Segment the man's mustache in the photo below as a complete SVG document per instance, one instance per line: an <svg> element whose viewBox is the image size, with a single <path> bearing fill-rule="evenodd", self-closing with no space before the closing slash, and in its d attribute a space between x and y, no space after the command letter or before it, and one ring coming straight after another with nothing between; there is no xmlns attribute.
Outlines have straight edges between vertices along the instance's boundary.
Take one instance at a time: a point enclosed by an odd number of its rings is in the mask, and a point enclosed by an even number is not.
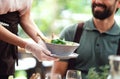
<svg viewBox="0 0 120 79"><path fill-rule="evenodd" d="M93 8L98 7L106 8L106 5L102 4L96 4L94 3L92 4Z"/></svg>

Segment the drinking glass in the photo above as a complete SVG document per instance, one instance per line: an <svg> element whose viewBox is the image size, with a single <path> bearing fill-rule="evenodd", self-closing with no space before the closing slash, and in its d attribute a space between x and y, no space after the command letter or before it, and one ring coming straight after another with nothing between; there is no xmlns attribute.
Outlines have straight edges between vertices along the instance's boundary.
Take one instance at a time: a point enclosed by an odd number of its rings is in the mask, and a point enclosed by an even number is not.
<svg viewBox="0 0 120 79"><path fill-rule="evenodd" d="M45 79L62 79L61 75L56 73L56 74L47 73L45 76Z"/></svg>
<svg viewBox="0 0 120 79"><path fill-rule="evenodd" d="M66 79L82 79L81 75L81 71L77 70L67 70L66 77Z"/></svg>
<svg viewBox="0 0 120 79"><path fill-rule="evenodd" d="M110 55L109 58L110 68L111 66L110 71L111 79L120 79L120 56L114 55Z"/></svg>

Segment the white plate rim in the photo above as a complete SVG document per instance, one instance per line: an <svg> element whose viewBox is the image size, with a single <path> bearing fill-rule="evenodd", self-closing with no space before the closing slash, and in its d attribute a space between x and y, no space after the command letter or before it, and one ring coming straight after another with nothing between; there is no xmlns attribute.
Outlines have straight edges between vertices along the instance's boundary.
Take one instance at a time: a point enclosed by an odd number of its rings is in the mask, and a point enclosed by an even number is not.
<svg viewBox="0 0 120 79"><path fill-rule="evenodd" d="M77 58L79 54L75 53L71 53L70 55L66 56L60 56L53 54L52 54L49 56L56 57L62 59L66 59Z"/></svg>

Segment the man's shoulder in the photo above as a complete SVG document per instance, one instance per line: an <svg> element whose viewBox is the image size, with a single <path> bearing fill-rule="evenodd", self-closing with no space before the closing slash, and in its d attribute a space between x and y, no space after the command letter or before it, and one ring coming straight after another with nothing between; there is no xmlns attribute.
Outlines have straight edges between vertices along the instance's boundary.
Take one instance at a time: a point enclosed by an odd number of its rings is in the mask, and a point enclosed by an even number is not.
<svg viewBox="0 0 120 79"><path fill-rule="evenodd" d="M65 31L75 31L75 30L77 27L78 23L74 24L72 24L64 28Z"/></svg>

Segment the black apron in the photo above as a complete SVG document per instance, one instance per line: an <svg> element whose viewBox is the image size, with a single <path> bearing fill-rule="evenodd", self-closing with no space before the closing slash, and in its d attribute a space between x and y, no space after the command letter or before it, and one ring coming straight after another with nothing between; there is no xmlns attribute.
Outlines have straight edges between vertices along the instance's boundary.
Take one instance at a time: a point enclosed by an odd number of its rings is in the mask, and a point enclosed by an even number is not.
<svg viewBox="0 0 120 79"><path fill-rule="evenodd" d="M0 77L6 75L10 75L14 74L15 70L15 62L18 58L17 53L18 53L17 46L15 46L6 42L0 40ZM18 29L18 24L20 19L19 14L19 12L15 11L17 12L9 12L6 14L4 14L0 15L0 24L13 33L17 35ZM8 38L7 40L9 40Z"/></svg>

